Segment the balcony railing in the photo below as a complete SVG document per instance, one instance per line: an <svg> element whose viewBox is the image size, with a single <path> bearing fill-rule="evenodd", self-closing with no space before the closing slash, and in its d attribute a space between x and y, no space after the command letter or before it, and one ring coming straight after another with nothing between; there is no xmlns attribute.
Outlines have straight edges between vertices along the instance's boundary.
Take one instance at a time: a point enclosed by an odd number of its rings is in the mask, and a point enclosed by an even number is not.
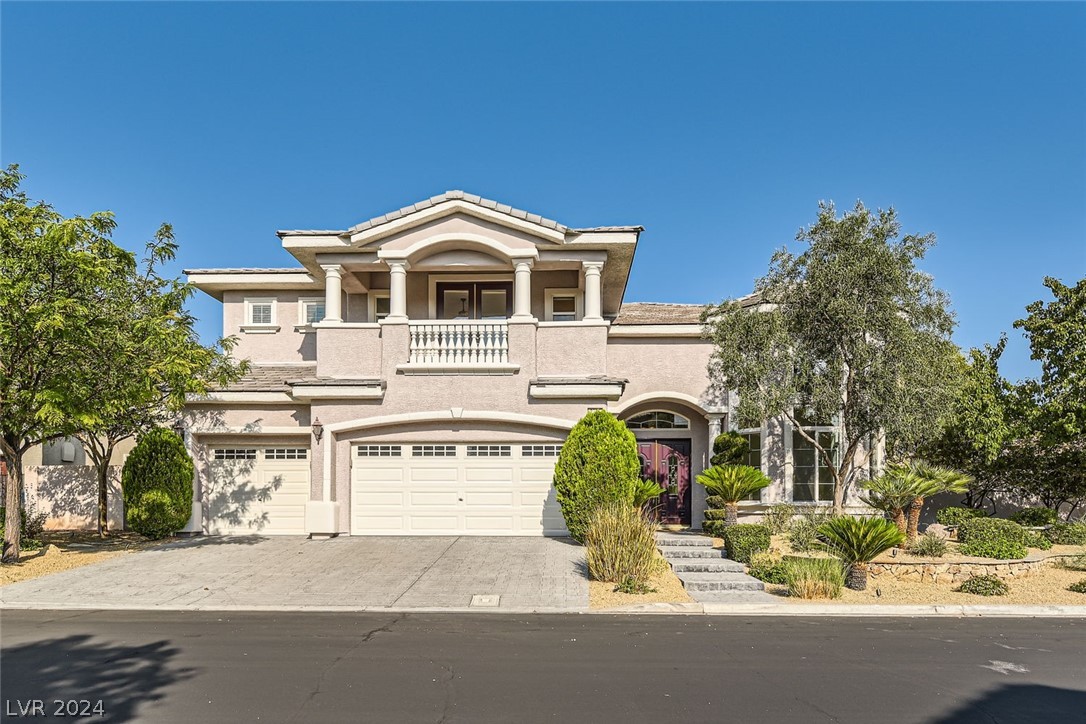
<svg viewBox="0 0 1086 724"><path fill-rule="evenodd" d="M509 362L509 349L508 326L506 321L454 320L410 322L410 363L414 365L450 365L461 366L505 364Z"/></svg>

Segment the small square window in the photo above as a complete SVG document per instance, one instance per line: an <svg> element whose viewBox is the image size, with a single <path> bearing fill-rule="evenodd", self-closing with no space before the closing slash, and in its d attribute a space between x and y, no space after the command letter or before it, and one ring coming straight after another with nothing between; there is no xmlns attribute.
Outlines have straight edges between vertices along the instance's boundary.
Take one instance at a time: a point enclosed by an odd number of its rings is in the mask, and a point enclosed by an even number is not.
<svg viewBox="0 0 1086 724"><path fill-rule="evenodd" d="M249 323L256 325L269 325L273 323L273 312L271 303L263 302L258 303L252 303L250 306L250 316Z"/></svg>
<svg viewBox="0 0 1086 724"><path fill-rule="evenodd" d="M386 293L371 293L372 299L372 317L373 321L381 321L390 315L390 296Z"/></svg>
<svg viewBox="0 0 1086 724"><path fill-rule="evenodd" d="M310 300L300 300L301 308L300 323L306 325L310 325L321 322L325 316L325 301L322 299L314 299Z"/></svg>
<svg viewBox="0 0 1086 724"><path fill-rule="evenodd" d="M577 321L581 315L579 291L575 289L547 289L545 293L546 301L546 321L561 322L570 322Z"/></svg>

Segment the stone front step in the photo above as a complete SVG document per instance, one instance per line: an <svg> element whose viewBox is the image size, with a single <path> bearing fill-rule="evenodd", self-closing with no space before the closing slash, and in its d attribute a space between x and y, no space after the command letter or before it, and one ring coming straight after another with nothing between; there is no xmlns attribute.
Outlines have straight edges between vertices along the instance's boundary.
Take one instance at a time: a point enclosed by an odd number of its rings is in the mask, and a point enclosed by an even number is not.
<svg viewBox="0 0 1086 724"><path fill-rule="evenodd" d="M656 539L658 546L665 547L712 547L713 543L712 539L707 537L695 535L663 534L657 534Z"/></svg>
<svg viewBox="0 0 1086 724"><path fill-rule="evenodd" d="M699 602L705 604L761 604L765 603L778 604L782 602L781 598L763 591L704 591L691 594Z"/></svg>
<svg viewBox="0 0 1086 724"><path fill-rule="evenodd" d="M740 563L727 559L676 559L669 562L675 574L684 573L703 572L744 573L746 568Z"/></svg>
<svg viewBox="0 0 1086 724"><path fill-rule="evenodd" d="M658 548L663 556L668 560L684 558L721 559L723 555L721 550L710 547L698 546L681 546L659 545Z"/></svg>
<svg viewBox="0 0 1086 724"><path fill-rule="evenodd" d="M692 591L764 591L764 583L743 573L705 572L686 572L677 574L686 589Z"/></svg>

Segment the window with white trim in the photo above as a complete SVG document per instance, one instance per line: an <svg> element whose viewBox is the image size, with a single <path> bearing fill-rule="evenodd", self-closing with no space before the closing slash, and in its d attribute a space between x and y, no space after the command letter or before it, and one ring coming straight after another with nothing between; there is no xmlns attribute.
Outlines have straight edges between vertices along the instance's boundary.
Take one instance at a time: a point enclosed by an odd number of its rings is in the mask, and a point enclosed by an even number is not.
<svg viewBox="0 0 1086 724"><path fill-rule="evenodd" d="M276 306L275 299L267 298L260 299L254 298L247 298L245 301L245 324L250 326L265 327L270 327L276 325Z"/></svg>
<svg viewBox="0 0 1086 724"><path fill-rule="evenodd" d="M397 445L389 445L371 444L369 445L360 445L356 447L356 457L401 457L401 446Z"/></svg>
<svg viewBox="0 0 1086 724"><path fill-rule="evenodd" d="M522 457L557 457L561 451L562 445L558 444L535 444L531 445L522 445L521 450Z"/></svg>
<svg viewBox="0 0 1086 724"><path fill-rule="evenodd" d="M467 457L511 457L511 445L467 445Z"/></svg>
<svg viewBox="0 0 1086 724"><path fill-rule="evenodd" d="M817 440L818 444L827 450L835 463L839 453L835 428L832 424L826 424L812 420L797 411L796 417L803 429L793 428L792 434L793 484L792 498L794 502L815 502L824 503L833 501L834 484L832 470L824 457L808 437Z"/></svg>
<svg viewBox="0 0 1086 724"><path fill-rule="evenodd" d="M376 291L372 290L368 293L369 317L372 322L377 322L382 320L390 315L390 295L389 291Z"/></svg>
<svg viewBox="0 0 1086 724"><path fill-rule="evenodd" d="M412 457L456 457L456 445L412 445Z"/></svg>
<svg viewBox="0 0 1086 724"><path fill-rule="evenodd" d="M243 460L255 460L257 456L257 452L255 448L218 448L213 450L213 460L218 461Z"/></svg>
<svg viewBox="0 0 1086 724"><path fill-rule="evenodd" d="M626 420L626 426L630 429L689 429L690 423L686 417L674 413L663 411L651 411L637 415Z"/></svg>
<svg viewBox="0 0 1086 724"><path fill-rule="evenodd" d="M265 448L264 455L265 460L308 460L308 448Z"/></svg>
<svg viewBox="0 0 1086 724"><path fill-rule="evenodd" d="M299 299L299 325L311 325L319 322L323 320L325 316L325 300L322 298Z"/></svg>
<svg viewBox="0 0 1086 724"><path fill-rule="evenodd" d="M760 428L739 430L738 434L746 440L748 447L747 453L742 461L743 464L762 470L762 432ZM759 490L747 496L742 500L755 501L761 501L762 491Z"/></svg>
<svg viewBox="0 0 1086 724"><path fill-rule="evenodd" d="M576 321L582 318L582 295L578 289L545 289L545 321L566 322Z"/></svg>

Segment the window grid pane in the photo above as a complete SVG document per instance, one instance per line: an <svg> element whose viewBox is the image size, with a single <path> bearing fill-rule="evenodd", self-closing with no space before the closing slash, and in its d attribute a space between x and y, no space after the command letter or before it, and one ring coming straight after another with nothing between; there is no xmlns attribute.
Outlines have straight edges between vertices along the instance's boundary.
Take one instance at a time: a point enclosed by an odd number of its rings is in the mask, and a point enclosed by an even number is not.
<svg viewBox="0 0 1086 724"><path fill-rule="evenodd" d="M455 445L412 445L412 457L455 457L456 453Z"/></svg>
<svg viewBox="0 0 1086 724"><path fill-rule="evenodd" d="M308 448L267 448L264 455L266 460L304 460L308 459Z"/></svg>
<svg viewBox="0 0 1086 724"><path fill-rule="evenodd" d="M361 445L356 448L356 457L401 457L401 446L397 445L375 445Z"/></svg>
<svg viewBox="0 0 1086 724"><path fill-rule="evenodd" d="M511 445L467 445L467 457L511 457Z"/></svg>
<svg viewBox="0 0 1086 724"><path fill-rule="evenodd" d="M217 461L234 460L256 460L256 449L219 448L213 450L213 459Z"/></svg>
<svg viewBox="0 0 1086 724"><path fill-rule="evenodd" d="M555 457L559 455L562 446L559 444L542 444L540 445L523 445L521 449L521 453L523 457Z"/></svg>
<svg viewBox="0 0 1086 724"><path fill-rule="evenodd" d="M310 302L305 304L305 323L310 324L316 323L322 321L325 316L325 302Z"/></svg>
<svg viewBox="0 0 1086 724"><path fill-rule="evenodd" d="M272 324L272 307L270 303L255 303L251 305L251 318L250 322L253 324Z"/></svg>

